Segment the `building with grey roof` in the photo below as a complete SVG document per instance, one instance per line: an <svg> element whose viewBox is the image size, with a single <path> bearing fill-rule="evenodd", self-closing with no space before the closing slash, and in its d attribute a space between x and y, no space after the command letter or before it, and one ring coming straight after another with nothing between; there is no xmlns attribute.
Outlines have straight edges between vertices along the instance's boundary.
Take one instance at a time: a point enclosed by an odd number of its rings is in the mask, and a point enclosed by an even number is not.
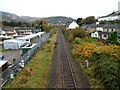
<svg viewBox="0 0 120 90"><path fill-rule="evenodd" d="M41 30L42 29L29 28L23 28L19 29L15 29L17 34L20 36L25 35L29 35L40 32Z"/></svg>
<svg viewBox="0 0 120 90"><path fill-rule="evenodd" d="M118 34L118 41L120 41L120 24L104 24L100 25L96 25L96 31L90 33L92 34L90 34L92 38L93 37L100 39L105 39L103 40L107 39L111 32L115 32L115 30Z"/></svg>

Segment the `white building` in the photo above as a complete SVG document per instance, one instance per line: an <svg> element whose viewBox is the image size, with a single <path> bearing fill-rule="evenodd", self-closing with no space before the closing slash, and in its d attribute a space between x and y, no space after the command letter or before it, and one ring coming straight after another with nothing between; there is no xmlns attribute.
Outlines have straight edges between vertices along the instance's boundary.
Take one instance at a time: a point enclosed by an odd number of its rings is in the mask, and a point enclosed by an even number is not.
<svg viewBox="0 0 120 90"><path fill-rule="evenodd" d="M91 37L95 38L99 38L99 34L96 30L96 32L92 32L91 35Z"/></svg>
<svg viewBox="0 0 120 90"><path fill-rule="evenodd" d="M18 49L27 41L23 40L15 39L12 39L8 40L4 40L3 43L4 49Z"/></svg>
<svg viewBox="0 0 120 90"><path fill-rule="evenodd" d="M120 12L118 11L116 12L111 13L111 15L103 16L98 18L99 23L101 21L111 21L120 20Z"/></svg>
<svg viewBox="0 0 120 90"><path fill-rule="evenodd" d="M40 32L38 33L33 34L29 35L25 35L27 36L17 38L17 39L24 40L29 43L30 43L34 40L46 34L45 32Z"/></svg>
<svg viewBox="0 0 120 90"><path fill-rule="evenodd" d="M68 29L74 29L80 26L74 21L68 26L67 30Z"/></svg>

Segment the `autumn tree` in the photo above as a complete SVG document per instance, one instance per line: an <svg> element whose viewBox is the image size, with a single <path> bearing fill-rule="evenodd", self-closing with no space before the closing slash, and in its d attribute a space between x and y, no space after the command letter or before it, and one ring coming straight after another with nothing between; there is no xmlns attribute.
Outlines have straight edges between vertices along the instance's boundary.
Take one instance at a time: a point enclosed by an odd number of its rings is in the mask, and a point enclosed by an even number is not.
<svg viewBox="0 0 120 90"><path fill-rule="evenodd" d="M40 20L36 20L34 24L33 24L35 28L41 28L42 27L41 22Z"/></svg>
<svg viewBox="0 0 120 90"><path fill-rule="evenodd" d="M43 21L40 21L41 26L41 30L44 31L46 30L47 32L48 28L48 25L46 20L41 20Z"/></svg>
<svg viewBox="0 0 120 90"><path fill-rule="evenodd" d="M91 24L96 22L96 20L94 16L88 16L90 17L86 17L84 20L84 23L87 24Z"/></svg>

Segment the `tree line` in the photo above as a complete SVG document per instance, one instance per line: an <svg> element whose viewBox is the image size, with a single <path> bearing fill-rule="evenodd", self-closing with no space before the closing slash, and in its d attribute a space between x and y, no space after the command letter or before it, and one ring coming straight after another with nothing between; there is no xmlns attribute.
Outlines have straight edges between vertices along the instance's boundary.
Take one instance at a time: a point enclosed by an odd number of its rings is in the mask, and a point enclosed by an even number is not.
<svg viewBox="0 0 120 90"><path fill-rule="evenodd" d="M41 20L37 20L34 22L24 22L10 21L2 21L2 25L4 26L17 27L30 27L41 28L43 24L44 25L48 23L44 20L40 21Z"/></svg>
<svg viewBox="0 0 120 90"><path fill-rule="evenodd" d="M92 16L89 16L84 19L82 18L78 18L76 21L78 25L82 26L82 24L91 24L96 22L98 20L94 18L96 17Z"/></svg>
<svg viewBox="0 0 120 90"><path fill-rule="evenodd" d="M22 22L10 21L2 21L2 25L6 26L17 27L30 27L31 25L31 24L26 22Z"/></svg>
<svg viewBox="0 0 120 90"><path fill-rule="evenodd" d="M2 21L2 26L3 28L7 26L14 27L22 28L26 27L30 27L38 29L41 29L41 31L51 32L49 31L54 28L52 27L54 26L48 25L48 24L46 20L37 20L33 22L23 22L9 21Z"/></svg>

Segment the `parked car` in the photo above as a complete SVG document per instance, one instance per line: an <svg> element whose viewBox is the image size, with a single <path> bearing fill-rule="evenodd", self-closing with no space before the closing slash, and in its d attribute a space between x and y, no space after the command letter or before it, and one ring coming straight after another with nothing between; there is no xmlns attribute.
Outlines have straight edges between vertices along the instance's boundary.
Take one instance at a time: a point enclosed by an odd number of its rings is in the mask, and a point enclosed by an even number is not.
<svg viewBox="0 0 120 90"><path fill-rule="evenodd" d="M29 47L33 45L28 43L26 46L27 47Z"/></svg>
<svg viewBox="0 0 120 90"><path fill-rule="evenodd" d="M25 43L20 47L28 47L33 45L29 43Z"/></svg>
<svg viewBox="0 0 120 90"><path fill-rule="evenodd" d="M25 47L28 43L24 43L21 47Z"/></svg>
<svg viewBox="0 0 120 90"><path fill-rule="evenodd" d="M0 60L4 60L4 55L2 54L0 54Z"/></svg>

